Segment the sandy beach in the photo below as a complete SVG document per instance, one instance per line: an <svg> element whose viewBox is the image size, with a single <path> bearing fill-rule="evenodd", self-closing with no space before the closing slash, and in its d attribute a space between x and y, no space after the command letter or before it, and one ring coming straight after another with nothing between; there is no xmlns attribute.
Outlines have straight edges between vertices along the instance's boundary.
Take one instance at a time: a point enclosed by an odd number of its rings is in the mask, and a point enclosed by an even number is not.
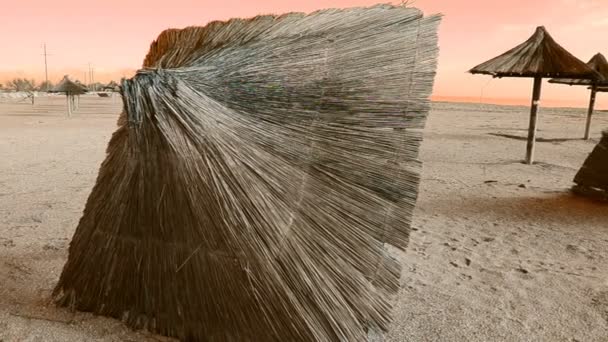
<svg viewBox="0 0 608 342"><path fill-rule="evenodd" d="M420 157L424 164L418 204L408 251L401 254L403 287L396 304L393 325L386 341L565 341L569 342L608 341L608 205L571 195L569 191L574 176L608 124L608 111L597 111L593 121L592 140L584 142L585 109L541 108L535 166L523 165L529 108L491 105L435 102L428 119ZM171 341L160 336L128 330L120 321L67 310L53 305L50 295L67 257L67 248L95 180L122 105L118 97L114 99L84 95L79 109L68 119L65 114L65 96L39 97L34 105L13 99L0 100L0 328L0 341Z"/></svg>

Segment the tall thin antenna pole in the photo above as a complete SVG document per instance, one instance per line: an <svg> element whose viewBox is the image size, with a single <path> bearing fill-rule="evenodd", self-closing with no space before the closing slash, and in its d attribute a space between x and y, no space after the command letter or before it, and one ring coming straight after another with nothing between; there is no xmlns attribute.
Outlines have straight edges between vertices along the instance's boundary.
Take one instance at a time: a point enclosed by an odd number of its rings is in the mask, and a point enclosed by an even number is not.
<svg viewBox="0 0 608 342"><path fill-rule="evenodd" d="M46 43L44 43L44 54L45 72L45 83L47 93L49 91L48 74L47 57Z"/></svg>

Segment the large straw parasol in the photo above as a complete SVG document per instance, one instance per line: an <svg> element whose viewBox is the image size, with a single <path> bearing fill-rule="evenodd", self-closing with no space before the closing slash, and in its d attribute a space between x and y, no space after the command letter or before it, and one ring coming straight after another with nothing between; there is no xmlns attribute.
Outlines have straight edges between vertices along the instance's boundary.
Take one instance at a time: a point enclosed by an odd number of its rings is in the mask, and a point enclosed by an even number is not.
<svg viewBox="0 0 608 342"><path fill-rule="evenodd" d="M369 328L387 329L391 318L391 305L399 289L400 266L387 247L406 249L421 167L417 157L436 68L438 16L424 17L417 9L385 5L363 8L322 10L308 15L291 14L240 19L163 32L152 45L140 72L121 84L124 109L71 244L68 259L54 293L59 304L122 319L130 326L194 341L364 341Z"/></svg>
<svg viewBox="0 0 608 342"><path fill-rule="evenodd" d="M542 78L557 78L594 79L598 77L597 73L582 61L575 57L554 41L544 27L540 26L528 40L501 55L472 68L469 72L476 74L485 74L500 78L505 77L529 77L534 79L526 156L526 163L532 164L534 159L534 149L538 111L541 88Z"/></svg>
<svg viewBox="0 0 608 342"><path fill-rule="evenodd" d="M550 83L555 83L571 85L579 85L590 86L590 99L587 116L584 139L587 140L590 138L590 132L591 122L595 104L596 94L598 92L598 88L608 84L608 62L604 56L600 53L598 53L592 57L587 64L599 74L599 78L594 80L584 79L580 79L558 78L549 80Z"/></svg>
<svg viewBox="0 0 608 342"><path fill-rule="evenodd" d="M65 75L61 82L53 88L52 92L59 92L66 94L68 113L67 111L69 117L72 113L72 107L74 104L74 96L83 94L87 91L83 87L75 82L71 81L67 75Z"/></svg>

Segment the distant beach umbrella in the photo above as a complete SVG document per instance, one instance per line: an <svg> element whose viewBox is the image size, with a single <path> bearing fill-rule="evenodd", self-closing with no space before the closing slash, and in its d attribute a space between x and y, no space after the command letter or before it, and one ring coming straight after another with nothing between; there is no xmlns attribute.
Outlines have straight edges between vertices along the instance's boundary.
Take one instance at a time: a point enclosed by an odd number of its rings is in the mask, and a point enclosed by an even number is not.
<svg viewBox="0 0 608 342"><path fill-rule="evenodd" d="M583 165L574 178L576 185L573 190L578 193L602 198L603 199L608 200L608 129L602 132L602 138L594 149L585 161Z"/></svg>
<svg viewBox="0 0 608 342"><path fill-rule="evenodd" d="M85 92L89 90L88 89L87 86L81 83L80 81L76 80L75 79L74 83L80 86Z"/></svg>
<svg viewBox="0 0 608 342"><path fill-rule="evenodd" d="M112 81L107 84L107 85L102 87L102 90L105 91L109 91L116 92L120 91L120 89L119 84L114 81Z"/></svg>
<svg viewBox="0 0 608 342"><path fill-rule="evenodd" d="M558 78L549 80L550 83L555 83L571 85L579 85L590 86L591 91L586 123L584 139L587 140L590 138L590 130L597 92L603 86L608 86L608 61L600 52L592 57L588 63L588 66L597 72L599 76L597 79L580 79Z"/></svg>
<svg viewBox="0 0 608 342"><path fill-rule="evenodd" d="M400 265L388 248L406 249L420 176L418 153L436 68L438 16L424 17L418 9L381 5L375 7L325 10L306 15L259 16L249 20L236 19L162 33L152 45L141 71L121 84L124 109L80 221L70 245L69 256L54 293L59 304L124 320L129 326L194 341L365 341L368 328L386 330L391 319L391 306L399 289Z"/></svg>
<svg viewBox="0 0 608 342"><path fill-rule="evenodd" d="M54 87L51 92L61 93L65 93L67 101L68 116L71 116L74 103L74 96L80 95L86 93L85 87L84 89L82 85L80 85L73 81L72 82L66 74L61 82Z"/></svg>
<svg viewBox="0 0 608 342"><path fill-rule="evenodd" d="M543 26L537 28L534 34L526 41L501 55L472 68L469 72L473 74L485 74L500 78L505 77L528 77L534 79L526 157L526 164L532 164L534 159L534 149L538 111L541 91L542 78L563 78L586 79L596 79L600 76L586 64L575 57L554 41Z"/></svg>

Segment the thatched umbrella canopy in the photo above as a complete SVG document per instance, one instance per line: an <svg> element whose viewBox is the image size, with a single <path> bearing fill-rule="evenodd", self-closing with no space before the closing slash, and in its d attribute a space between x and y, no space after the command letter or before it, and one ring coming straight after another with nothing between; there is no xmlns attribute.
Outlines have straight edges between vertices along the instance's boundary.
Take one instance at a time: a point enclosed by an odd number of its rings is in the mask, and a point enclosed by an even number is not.
<svg viewBox="0 0 608 342"><path fill-rule="evenodd" d="M106 86L102 87L102 90L108 90L110 91L117 92L120 90L120 86L114 81L110 81Z"/></svg>
<svg viewBox="0 0 608 342"><path fill-rule="evenodd" d="M323 10L307 15L291 14L240 19L163 32L152 45L140 72L121 84L124 109L70 247L68 259L54 293L59 304L122 319L130 326L193 341L365 341L368 327L388 328L392 302L399 289L400 266L387 247L406 249L421 167L417 158L436 68L438 16L424 17L418 9L385 5L365 8Z"/></svg>
<svg viewBox="0 0 608 342"><path fill-rule="evenodd" d="M75 82L70 80L68 76L66 75L59 84L54 87L51 92L56 92L65 93L66 95L68 111L68 116L71 116L72 112L72 108L74 105L74 96L79 95L86 93L86 89L81 85Z"/></svg>
<svg viewBox="0 0 608 342"><path fill-rule="evenodd" d="M485 74L500 78L505 77L529 77L534 79L526 158L527 164L532 164L534 159L534 148L538 109L541 90L542 78L555 78L596 79L598 76L596 72L562 47L549 35L543 26L537 28L534 34L526 41L501 55L472 68L469 72L476 74Z"/></svg>
<svg viewBox="0 0 608 342"><path fill-rule="evenodd" d="M81 85L75 82L70 80L68 76L66 75L52 90L52 92L58 92L65 93L68 95L80 95L85 93L86 92L85 88Z"/></svg>
<svg viewBox="0 0 608 342"><path fill-rule="evenodd" d="M599 76L597 79L589 80L591 79L581 79L557 78L549 80L550 83L554 83L572 85L579 85L590 86L591 91L586 124L584 139L587 140L590 138L590 133L591 121L594 109L596 97L596 93L598 92L598 88L608 84L608 62L604 56L600 53L595 54L587 64L591 68L597 72Z"/></svg>
<svg viewBox="0 0 608 342"><path fill-rule="evenodd" d="M608 200L608 130L604 130L602 133L602 138L598 144L588 157L574 179L576 185L573 190L578 193L595 196Z"/></svg>
<svg viewBox="0 0 608 342"><path fill-rule="evenodd" d="M73 82L76 83L78 85L86 92L88 91L88 87L79 81L77 80Z"/></svg>

